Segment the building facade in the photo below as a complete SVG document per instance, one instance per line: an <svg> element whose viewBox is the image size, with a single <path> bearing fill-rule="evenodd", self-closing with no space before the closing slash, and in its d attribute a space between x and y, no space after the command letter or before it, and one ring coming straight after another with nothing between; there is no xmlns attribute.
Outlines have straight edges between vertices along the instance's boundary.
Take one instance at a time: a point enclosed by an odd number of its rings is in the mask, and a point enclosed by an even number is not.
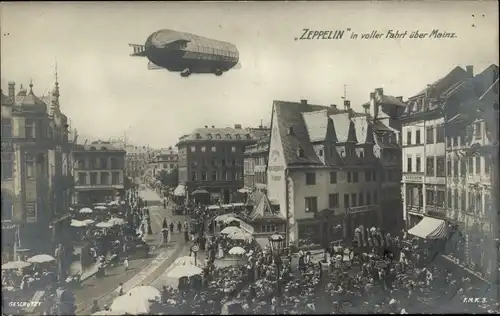
<svg viewBox="0 0 500 316"><path fill-rule="evenodd" d="M155 178L157 174L163 171L169 173L178 167L178 160L179 162L178 154L176 149L172 147L167 147L169 148L159 150L154 156L149 166L153 169L153 175Z"/></svg>
<svg viewBox="0 0 500 316"><path fill-rule="evenodd" d="M446 229L441 230L449 239L448 250L475 269L479 269L483 273L492 273L492 263L497 259L481 249L496 249L491 241L498 237L494 225L498 221L492 213L492 181L491 154L468 154L473 147L489 147L494 137L488 134L484 115L478 115L476 119L471 119L470 110L479 108L478 104L487 99L489 106L498 99L498 66L492 65L482 72L474 76L473 67L468 65L465 69L457 67L416 96L409 99L407 109L401 120L403 125L403 196L405 220L409 229L425 225L423 219L429 217L440 220ZM494 125L490 130L496 130L498 121Z"/></svg>
<svg viewBox="0 0 500 316"><path fill-rule="evenodd" d="M14 254L54 253L56 244L68 240L70 216L69 211L70 198L73 185L70 175L69 159L70 147L68 140L68 119L61 111L59 103L59 85L56 79L55 87L51 95L40 98L34 94L31 81L28 90L21 87L17 95L14 81L8 83L8 96L1 93L2 125L2 235L2 259L13 259Z"/></svg>
<svg viewBox="0 0 500 316"><path fill-rule="evenodd" d="M95 203L108 202L117 199L118 197L123 198L125 187L125 172L124 174L126 152L122 149L113 147L110 142L95 141L90 144L80 145L76 145L72 151L73 168L73 172L75 187L73 198L73 203L80 206L90 206Z"/></svg>
<svg viewBox="0 0 500 316"><path fill-rule="evenodd" d="M235 125L234 128L219 128L206 126L195 130L191 133L180 138L177 145L179 158L179 185L173 194L186 196L189 201L191 197L191 193L197 189L203 189L208 191L213 202L231 203L239 189L243 188L243 162L245 147L256 143L256 137L250 130L244 129L239 125Z"/></svg>
<svg viewBox="0 0 500 316"><path fill-rule="evenodd" d="M265 138L258 141L256 144L247 146L244 153L244 188L250 191L259 191L263 193L267 193L267 166L269 154L269 138Z"/></svg>
<svg viewBox="0 0 500 316"><path fill-rule="evenodd" d="M338 109L336 105L328 107L308 104L307 100L301 100L301 103L274 101L271 124L271 137L267 172L268 180L268 195L271 205L277 205L283 217L287 220L286 231L287 240L291 246L306 247L325 246L333 241L345 239L352 240L355 228L362 224L366 227L380 226L384 214L380 207L381 183L379 155L380 149L375 131L382 130L383 123L375 120L367 113L355 113L350 107L349 101L345 102L344 109ZM385 143L397 146L397 136L389 127L383 126L391 136L384 139ZM385 102L392 107L401 107L400 101Z"/></svg>

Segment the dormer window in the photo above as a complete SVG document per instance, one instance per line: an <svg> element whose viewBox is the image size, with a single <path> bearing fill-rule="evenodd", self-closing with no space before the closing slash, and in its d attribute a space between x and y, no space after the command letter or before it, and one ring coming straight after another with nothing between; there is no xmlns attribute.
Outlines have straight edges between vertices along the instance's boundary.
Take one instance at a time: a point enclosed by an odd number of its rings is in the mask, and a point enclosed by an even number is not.
<svg viewBox="0 0 500 316"><path fill-rule="evenodd" d="M213 138L212 134L207 134L208 139L212 139Z"/></svg>
<svg viewBox="0 0 500 316"><path fill-rule="evenodd" d="M90 150L96 150L96 147L92 146L91 145Z"/></svg>
<svg viewBox="0 0 500 316"><path fill-rule="evenodd" d="M346 155L346 154L345 150L341 150L340 152L340 156L343 157L347 156Z"/></svg>
<svg viewBox="0 0 500 316"><path fill-rule="evenodd" d="M201 139L201 136L198 132L196 135L196 139Z"/></svg>
<svg viewBox="0 0 500 316"><path fill-rule="evenodd" d="M239 134L237 134L235 135L236 139L241 139L241 135Z"/></svg>
<svg viewBox="0 0 500 316"><path fill-rule="evenodd" d="M229 139L231 139L232 138L230 134L226 134L226 138Z"/></svg>
<svg viewBox="0 0 500 316"><path fill-rule="evenodd" d="M250 140L251 139L251 135L249 134L247 134L245 135L246 139Z"/></svg>
<svg viewBox="0 0 500 316"><path fill-rule="evenodd" d="M293 135L294 133L293 126L289 126L291 127L288 127L288 135Z"/></svg>
<svg viewBox="0 0 500 316"><path fill-rule="evenodd" d="M220 134L216 134L216 139L221 139L221 135Z"/></svg>
<svg viewBox="0 0 500 316"><path fill-rule="evenodd" d="M304 157L305 155L304 150L301 148L297 148L297 156L300 157Z"/></svg>
<svg viewBox="0 0 500 316"><path fill-rule="evenodd" d="M105 147L101 147L101 150L106 151L108 149Z"/></svg>

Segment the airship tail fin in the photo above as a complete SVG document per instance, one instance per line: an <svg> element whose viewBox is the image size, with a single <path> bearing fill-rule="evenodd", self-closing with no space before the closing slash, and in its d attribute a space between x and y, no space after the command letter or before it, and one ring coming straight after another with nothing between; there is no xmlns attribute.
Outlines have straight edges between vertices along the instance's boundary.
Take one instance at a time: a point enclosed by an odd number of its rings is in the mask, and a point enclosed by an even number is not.
<svg viewBox="0 0 500 316"><path fill-rule="evenodd" d="M148 70L157 70L164 69L164 68L159 66L155 64L150 61L148 63Z"/></svg>
<svg viewBox="0 0 500 316"><path fill-rule="evenodd" d="M133 53L129 55L131 56L138 57L145 57L147 56L146 49L145 45L131 44L128 45L133 48Z"/></svg>
<svg viewBox="0 0 500 316"><path fill-rule="evenodd" d="M238 62L233 68L233 69L237 69L237 70L242 68L242 66L241 62Z"/></svg>

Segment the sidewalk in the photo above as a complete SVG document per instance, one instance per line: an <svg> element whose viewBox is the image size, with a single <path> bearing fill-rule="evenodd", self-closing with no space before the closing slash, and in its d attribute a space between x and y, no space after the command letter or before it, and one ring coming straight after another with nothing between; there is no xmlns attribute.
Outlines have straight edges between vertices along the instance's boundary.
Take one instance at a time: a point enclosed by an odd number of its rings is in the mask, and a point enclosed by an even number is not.
<svg viewBox="0 0 500 316"><path fill-rule="evenodd" d="M98 263L93 263L88 267L84 269L83 267L82 269L81 263L77 261L75 261L70 265L69 274L72 276L76 275L80 275L80 281L83 282L94 276L97 272L98 271L97 264ZM109 260L111 256L109 254L106 259Z"/></svg>

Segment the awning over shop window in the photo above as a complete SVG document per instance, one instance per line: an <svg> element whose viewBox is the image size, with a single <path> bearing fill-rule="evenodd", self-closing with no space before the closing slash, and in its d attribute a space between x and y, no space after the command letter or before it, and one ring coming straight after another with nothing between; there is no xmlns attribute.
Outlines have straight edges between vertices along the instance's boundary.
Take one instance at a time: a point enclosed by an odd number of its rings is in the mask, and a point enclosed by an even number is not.
<svg viewBox="0 0 500 316"><path fill-rule="evenodd" d="M427 239L437 239L445 237L445 233L446 227L445 222L442 220L429 217L424 217L420 222L408 231L409 234L422 238Z"/></svg>
<svg viewBox="0 0 500 316"><path fill-rule="evenodd" d="M185 196L186 192L186 189L184 185L178 185L174 191L174 195L177 196Z"/></svg>

